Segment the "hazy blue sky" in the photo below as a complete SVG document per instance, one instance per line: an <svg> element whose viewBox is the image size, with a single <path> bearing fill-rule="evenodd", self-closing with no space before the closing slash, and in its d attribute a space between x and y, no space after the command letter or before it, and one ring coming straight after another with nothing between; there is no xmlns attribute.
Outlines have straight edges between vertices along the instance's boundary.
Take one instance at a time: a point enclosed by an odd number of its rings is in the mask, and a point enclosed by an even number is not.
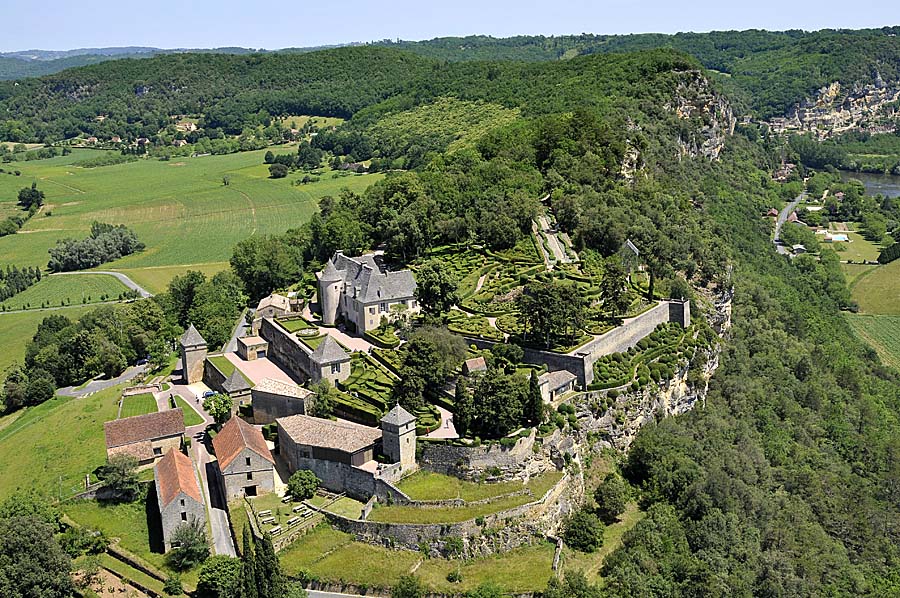
<svg viewBox="0 0 900 598"><path fill-rule="evenodd" d="M666 32L756 28L779 29L861 28L900 24L900 0L817 0L760 0L741 2L725 0L603 0L592 2L584 0L525 0L494 2L487 0L368 0L318 1L158 0L0 0L0 51L136 45L154 46L163 48L233 46L273 49L292 46L309 46L391 38L414 39L475 34L500 36L535 34Z"/></svg>

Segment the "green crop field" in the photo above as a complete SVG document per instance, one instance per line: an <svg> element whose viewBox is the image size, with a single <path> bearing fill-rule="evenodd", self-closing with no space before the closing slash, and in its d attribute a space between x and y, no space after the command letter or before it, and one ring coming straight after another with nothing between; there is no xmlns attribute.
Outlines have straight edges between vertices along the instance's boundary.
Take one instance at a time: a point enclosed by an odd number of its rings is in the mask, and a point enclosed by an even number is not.
<svg viewBox="0 0 900 598"><path fill-rule="evenodd" d="M0 376L9 367L15 363L24 361L26 344L34 335L40 322L46 317L53 315L63 315L74 321L92 308L80 305L62 309L40 310L12 313L0 313L0 334L8 344L9 350L0 352Z"/></svg>
<svg viewBox="0 0 900 598"><path fill-rule="evenodd" d="M95 168L76 167L73 163L101 154L94 150L74 150L71 155L17 164L22 176L0 176L0 207L6 209L14 202L19 189L35 180L46 195L46 207L25 225L20 233L0 238L0 252L4 262L24 266L45 266L48 258L47 251L59 238L87 236L92 220L130 226L147 246L145 251L106 265L105 269L137 270L166 266L194 267L198 264L220 264L228 260L236 243L254 234L279 233L305 222L317 208L317 199L324 195L337 196L344 186L359 192L383 176L378 174L338 176L326 171L319 182L302 185L292 184L301 176L293 173L285 179L271 180L263 160L265 150L218 156L173 159L169 161L147 159L129 163ZM151 274L154 289L160 289L166 282ZM181 270L173 269L165 273L174 274ZM222 184L227 175L230 184Z"/></svg>
<svg viewBox="0 0 900 598"><path fill-rule="evenodd" d="M84 476L92 472L106 461L106 454L103 427L104 422L115 419L123 386L119 385L80 399L58 397L37 406L28 408L21 416L0 431L0 499L12 494L17 488L33 488L50 496L66 498L83 489Z"/></svg>
<svg viewBox="0 0 900 598"><path fill-rule="evenodd" d="M858 336L868 343L879 355L884 363L900 370L900 315L845 314L849 323Z"/></svg>
<svg viewBox="0 0 900 598"><path fill-rule="evenodd" d="M136 283L151 293L157 294L166 291L167 285L175 276L182 275L189 270L199 271L205 274L208 278L229 267L229 262L214 262L206 264L197 264L174 266L164 266L140 268L116 268L116 270L128 276ZM104 266L99 269L109 269Z"/></svg>
<svg viewBox="0 0 900 598"><path fill-rule="evenodd" d="M852 298L858 302L861 312L871 314L900 315L900 266L900 259L883 266L878 266L875 270L856 280L852 290Z"/></svg>
<svg viewBox="0 0 900 598"><path fill-rule="evenodd" d="M46 276L35 284L5 301L0 305L8 310L34 309L46 303L46 307L56 307L64 305L78 305L117 300L128 288L113 276L105 274L74 274L70 275L60 275Z"/></svg>
<svg viewBox="0 0 900 598"><path fill-rule="evenodd" d="M120 418L124 418L129 417L157 412L157 404L153 393L140 393L142 394L133 395L123 398L120 414Z"/></svg>

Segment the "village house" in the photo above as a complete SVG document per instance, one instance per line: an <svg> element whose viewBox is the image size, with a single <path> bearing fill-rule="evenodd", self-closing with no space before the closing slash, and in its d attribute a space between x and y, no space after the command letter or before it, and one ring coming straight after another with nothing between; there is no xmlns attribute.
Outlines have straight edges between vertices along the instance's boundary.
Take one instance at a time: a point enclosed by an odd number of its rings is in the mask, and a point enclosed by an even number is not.
<svg viewBox="0 0 900 598"><path fill-rule="evenodd" d="M182 147L187 145L188 143L186 140L182 139L177 139L172 142L173 147Z"/></svg>
<svg viewBox="0 0 900 598"><path fill-rule="evenodd" d="M251 390L253 417L254 423L263 425L272 423L278 418L309 413L316 394L298 385L271 378L264 378Z"/></svg>
<svg viewBox="0 0 900 598"><path fill-rule="evenodd" d="M254 318L252 326L252 330L253 334L258 334L262 318L280 318L293 313L300 311L300 301L295 298L290 297L276 293L273 293L259 301L254 314Z"/></svg>
<svg viewBox="0 0 900 598"><path fill-rule="evenodd" d="M471 358L464 361L462 367L462 371L463 375L468 376L478 372L483 372L487 371L487 366L485 358L482 356Z"/></svg>
<svg viewBox="0 0 900 598"><path fill-rule="evenodd" d="M395 489L392 485L405 473L415 469L416 439L415 418L398 405L381 419L381 430L343 420L334 421L303 415L297 415L276 419L280 450L289 471L310 470L320 479L324 487L334 492L344 493L364 501L374 494L386 499ZM387 463L379 462L378 455Z"/></svg>
<svg viewBox="0 0 900 598"><path fill-rule="evenodd" d="M539 387L543 401L549 403L566 393L574 390L577 377L567 370L558 370L541 374L538 378Z"/></svg>
<svg viewBox="0 0 900 598"><path fill-rule="evenodd" d="M212 441L220 472L224 481L227 500L243 496L256 496L261 493L274 491L274 461L260 430L234 415L222 428Z"/></svg>
<svg viewBox="0 0 900 598"><path fill-rule="evenodd" d="M154 477L157 500L162 526L162 531L165 553L177 546L172 543L173 535L178 528L195 520L205 524L206 520L206 510L196 471L190 458L175 449L170 449L154 467Z"/></svg>
<svg viewBox="0 0 900 598"><path fill-rule="evenodd" d="M110 141L113 143L121 143L122 139L117 135L115 135L111 137Z"/></svg>
<svg viewBox="0 0 900 598"><path fill-rule="evenodd" d="M411 270L388 271L377 256L368 254L352 259L339 250L326 264L324 270L318 273L318 297L324 325L331 326L342 320L357 332L363 333L376 328L381 324L382 318L390 317L392 311L397 310L408 314L420 311L415 296L416 285Z"/></svg>
<svg viewBox="0 0 900 598"><path fill-rule="evenodd" d="M221 385L220 391L228 395L234 402L235 406L247 403L250 399L250 394L252 388L250 384L240 371L235 368Z"/></svg>
<svg viewBox="0 0 900 598"><path fill-rule="evenodd" d="M179 408L104 422L105 439L108 459L120 454L127 454L133 456L141 466L150 464L172 449L180 450L185 429L182 410Z"/></svg>

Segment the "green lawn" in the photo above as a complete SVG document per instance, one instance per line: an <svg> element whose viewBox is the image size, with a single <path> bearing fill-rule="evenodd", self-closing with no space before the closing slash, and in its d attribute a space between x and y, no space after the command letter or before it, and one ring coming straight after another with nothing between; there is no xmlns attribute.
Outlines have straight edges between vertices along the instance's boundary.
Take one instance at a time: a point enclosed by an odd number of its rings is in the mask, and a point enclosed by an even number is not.
<svg viewBox="0 0 900 598"><path fill-rule="evenodd" d="M308 502L320 508L324 508L328 511L351 519L359 519L363 508L365 505L361 502L345 496L333 502L331 499L317 495L308 501ZM326 503L329 506L325 507Z"/></svg>
<svg viewBox="0 0 900 598"><path fill-rule="evenodd" d="M44 267L48 259L47 250L63 237L87 237L92 220L128 225L147 246L146 250L107 265L105 269L128 270L160 266L220 264L230 258L233 246L250 235L279 233L303 223L316 211L318 198L327 195L337 196L345 186L359 193L384 175L376 174L333 178L326 170L319 182L294 186L295 176L270 180L263 160L264 150L219 156L176 158L166 162L150 159L93 169L74 166L74 162L99 155L96 151L75 149L71 155L44 160L18 163L21 177L0 176L0 197L15 197L19 189L34 180L46 195L47 206L43 212L30 220L20 233L0 238L0 253L8 263ZM158 290L167 282L159 276L152 286ZM222 184L224 176L229 176L229 185Z"/></svg>
<svg viewBox="0 0 900 598"><path fill-rule="evenodd" d="M152 393L143 393L122 398L122 405L119 417L123 418L157 412L157 405L155 397Z"/></svg>
<svg viewBox="0 0 900 598"><path fill-rule="evenodd" d="M474 590L479 584L490 581L497 584L505 591L511 593L526 593L544 590L553 573L551 568L555 549L553 545L547 542L543 542L534 546L527 546L487 557L462 561L442 559L428 559L417 569L416 574L429 588L439 592L453 593ZM458 568L462 576L462 582L455 584L447 581L447 575Z"/></svg>
<svg viewBox="0 0 900 598"><path fill-rule="evenodd" d="M855 283L852 290L852 298L858 302L861 312L869 314L900 315L900 259L885 265L879 266L873 271L858 279Z"/></svg>
<svg viewBox="0 0 900 598"><path fill-rule="evenodd" d="M318 327L305 321L303 318L294 318L288 319L278 320L278 323L289 332L293 333L302 330L318 330Z"/></svg>
<svg viewBox="0 0 900 598"><path fill-rule="evenodd" d="M456 477L423 470L403 479L397 487L414 500L440 500L458 498L468 501L473 501L500 496L522 490L524 486L521 482L479 483L462 480Z"/></svg>
<svg viewBox="0 0 900 598"><path fill-rule="evenodd" d="M184 417L183 418L185 427L188 427L201 424L205 421L180 395L175 395L175 399L176 405L182 409Z"/></svg>
<svg viewBox="0 0 900 598"><path fill-rule="evenodd" d="M53 315L64 315L72 320L76 320L92 308L78 305L80 306L54 310L37 310L15 313L0 313L0 337L5 339L8 349L0 353L0 376L10 366L15 363L20 363L24 360L26 344L34 335L40 322L46 317Z"/></svg>
<svg viewBox="0 0 900 598"><path fill-rule="evenodd" d="M11 424L0 430L0 499L11 494L18 488L34 488L54 496L67 497L83 489L83 477L106 461L103 422L115 419L123 386L116 386L81 399L55 398L38 406L30 408Z"/></svg>
<svg viewBox="0 0 900 598"><path fill-rule="evenodd" d="M880 252L882 247L867 240L860 234L856 232L846 232L850 240L849 242L842 242L826 243L822 241L822 237L818 236L822 248L828 247L834 249L842 261L852 261L857 262L864 261L876 261Z"/></svg>
<svg viewBox="0 0 900 598"><path fill-rule="evenodd" d="M61 275L45 276L37 283L3 302L0 306L10 310L28 309L41 307L45 304L49 307L58 307L64 305L78 305L116 300L129 289L114 276L102 274L71 274Z"/></svg>
<svg viewBox="0 0 900 598"><path fill-rule="evenodd" d="M858 282L867 276L880 266L865 264L852 264L842 263L841 268L848 286L852 290Z"/></svg>
<svg viewBox="0 0 900 598"><path fill-rule="evenodd" d="M223 355L216 355L216 356L207 357L219 371L224 374L226 378L232 374L237 369L235 365ZM253 386L252 381L247 378L248 377L241 372L240 373L250 385Z"/></svg>
<svg viewBox="0 0 900 598"><path fill-rule="evenodd" d="M230 267L228 262L214 262L202 264L189 264L174 266L156 266L137 268L116 268L116 270L128 276L136 283L152 293L157 294L165 291L169 282L176 276L181 275L190 270L199 271L209 277ZM108 269L103 265L100 269Z"/></svg>
<svg viewBox="0 0 900 598"><path fill-rule="evenodd" d="M883 362L888 365L900 370L900 316L894 315L874 315L854 314L846 313L846 317L856 334L876 350Z"/></svg>
<svg viewBox="0 0 900 598"><path fill-rule="evenodd" d="M630 503L624 512L616 523L606 526L603 535L603 543L600 549L593 553L584 553L565 547L561 557L561 570L566 571L583 571L591 581L596 581L599 577L600 570L606 557L622 545L624 534L631 529L644 517L645 513L639 509L635 503Z"/></svg>
<svg viewBox="0 0 900 598"><path fill-rule="evenodd" d="M500 497L490 502L460 507L453 507L430 509L425 509L408 506L378 506L373 510L368 519L372 521L395 523L453 523L488 515L519 506L539 499L563 476L562 472L550 472L531 480L525 487L531 492L515 496Z"/></svg>

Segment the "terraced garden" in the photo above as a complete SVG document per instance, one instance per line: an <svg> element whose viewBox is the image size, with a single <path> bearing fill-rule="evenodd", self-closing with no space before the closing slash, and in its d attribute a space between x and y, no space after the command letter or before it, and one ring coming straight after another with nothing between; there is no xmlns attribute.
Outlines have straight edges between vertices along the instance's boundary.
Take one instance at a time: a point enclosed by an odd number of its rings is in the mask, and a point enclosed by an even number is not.
<svg viewBox="0 0 900 598"><path fill-rule="evenodd" d="M387 411L394 384L394 380L371 358L355 351L351 356L351 375L345 380L337 384L338 388L343 391L338 407L349 411L355 418L374 423Z"/></svg>

